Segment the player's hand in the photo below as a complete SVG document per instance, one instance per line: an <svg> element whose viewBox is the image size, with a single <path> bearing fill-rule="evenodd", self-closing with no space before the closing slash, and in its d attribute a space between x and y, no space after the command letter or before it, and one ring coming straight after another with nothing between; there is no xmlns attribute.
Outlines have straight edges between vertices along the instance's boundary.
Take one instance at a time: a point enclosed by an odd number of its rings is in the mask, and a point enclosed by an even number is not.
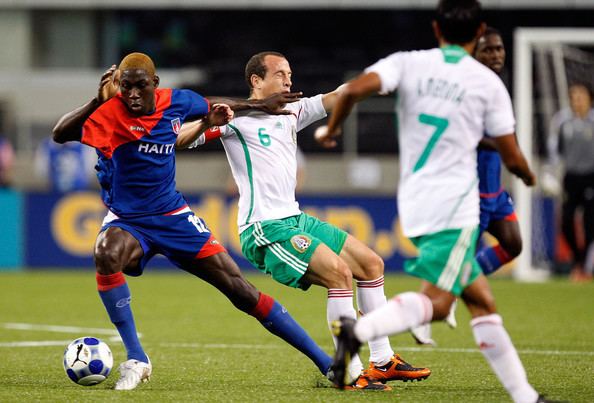
<svg viewBox="0 0 594 403"><path fill-rule="evenodd" d="M102 76L100 82L98 90L97 99L101 104L105 102L111 98L116 95L119 90L121 72L117 69L116 65L112 65Z"/></svg>
<svg viewBox="0 0 594 403"><path fill-rule="evenodd" d="M301 99L303 92L286 92L284 93L276 93L266 98L262 99L258 105L258 109L266 113L277 115L287 115L293 113L289 110L283 109L286 104L295 102Z"/></svg>
<svg viewBox="0 0 594 403"><path fill-rule="evenodd" d="M322 147L327 148L334 148L337 144L336 137L341 134L340 128L336 133L329 133L327 125L323 125L318 127L314 133L314 138Z"/></svg>
<svg viewBox="0 0 594 403"><path fill-rule="evenodd" d="M532 187L533 186L536 184L536 178L533 172L532 171L528 171L530 172L526 175L522 176L522 180L526 186Z"/></svg>
<svg viewBox="0 0 594 403"><path fill-rule="evenodd" d="M226 104L214 104L209 112L207 116L207 122L209 127L216 126L223 126L230 122L234 118L234 113L232 109Z"/></svg>

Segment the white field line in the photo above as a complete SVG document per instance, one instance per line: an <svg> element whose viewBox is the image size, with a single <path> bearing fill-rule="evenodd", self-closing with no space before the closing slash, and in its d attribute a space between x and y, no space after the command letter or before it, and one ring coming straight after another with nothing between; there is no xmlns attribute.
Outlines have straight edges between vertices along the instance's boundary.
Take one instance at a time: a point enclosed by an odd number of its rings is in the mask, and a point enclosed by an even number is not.
<svg viewBox="0 0 594 403"><path fill-rule="evenodd" d="M69 326L46 325L22 323L5 323L1 325L6 329L55 332L64 333L75 333L102 334L111 336L109 341L119 341L121 340L116 330L100 328L89 328ZM218 349L258 349L262 350L286 348L286 346L281 344L268 345L248 344L193 343L158 343L159 346L175 348ZM452 348L430 347L400 347L397 351L422 352L453 353L480 353L479 349L471 348ZM67 344L71 341L55 341L48 340L44 341L30 341L8 342L0 342L0 347L29 347L62 346ZM594 351L577 351L545 350L526 349L517 351L521 354L544 355L556 356L554 355L571 355L594 356Z"/></svg>
<svg viewBox="0 0 594 403"><path fill-rule="evenodd" d="M71 326L50 325L23 323L5 323L1 325L6 329L17 330L38 331L81 334L82 333L92 335L98 334L110 336L109 339L113 339L120 340L118 331L114 329L96 328L90 328ZM140 339L142 334L138 332L137 334Z"/></svg>
<svg viewBox="0 0 594 403"><path fill-rule="evenodd" d="M159 346L175 348L218 349L273 349L286 348L286 346L280 345L261 345L239 344L218 344L184 343L158 343ZM398 347L397 351L420 352L453 353L480 353L479 348L451 348L429 347ZM594 356L594 351L572 351L550 350L544 350L526 349L517 351L521 354L546 355L571 355Z"/></svg>

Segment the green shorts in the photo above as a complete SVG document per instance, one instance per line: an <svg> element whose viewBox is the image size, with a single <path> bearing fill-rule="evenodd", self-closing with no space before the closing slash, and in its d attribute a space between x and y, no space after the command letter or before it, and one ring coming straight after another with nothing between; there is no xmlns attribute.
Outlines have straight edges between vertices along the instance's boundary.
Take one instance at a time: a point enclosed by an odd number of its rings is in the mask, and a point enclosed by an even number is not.
<svg viewBox="0 0 594 403"><path fill-rule="evenodd" d="M296 288L307 289L312 285L303 280L312 255L319 244L323 243L339 255L347 237L347 232L304 213L299 215L277 220L269 220L255 223L240 234L240 241L243 255L259 270L272 276L277 282Z"/></svg>
<svg viewBox="0 0 594 403"><path fill-rule="evenodd" d="M419 253L418 257L408 260L405 264L405 271L410 274L423 279L446 291L458 296L483 272L475 259L476 242L478 234L478 227L446 230L413 238L411 240L418 249Z"/></svg>

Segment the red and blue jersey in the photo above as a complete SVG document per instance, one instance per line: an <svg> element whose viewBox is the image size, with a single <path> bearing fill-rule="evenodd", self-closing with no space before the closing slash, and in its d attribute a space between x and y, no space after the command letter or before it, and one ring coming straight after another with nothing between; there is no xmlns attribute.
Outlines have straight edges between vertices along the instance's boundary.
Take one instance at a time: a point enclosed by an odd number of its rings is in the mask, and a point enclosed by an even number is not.
<svg viewBox="0 0 594 403"><path fill-rule="evenodd" d="M498 196L503 190L501 184L501 158L499 154L496 150L480 149L477 150L477 162L479 182L479 190L481 198L493 198Z"/></svg>
<svg viewBox="0 0 594 403"><path fill-rule="evenodd" d="M165 89L156 89L155 94L155 112L141 116L135 116L130 113L119 94L102 105L88 118L83 127L81 142L95 148L98 155L97 176L102 189L102 199L106 206L119 217L130 217L169 214L184 207L187 203L181 194L175 188L175 143L182 123L189 118L207 115L210 103L204 98L191 90Z"/></svg>

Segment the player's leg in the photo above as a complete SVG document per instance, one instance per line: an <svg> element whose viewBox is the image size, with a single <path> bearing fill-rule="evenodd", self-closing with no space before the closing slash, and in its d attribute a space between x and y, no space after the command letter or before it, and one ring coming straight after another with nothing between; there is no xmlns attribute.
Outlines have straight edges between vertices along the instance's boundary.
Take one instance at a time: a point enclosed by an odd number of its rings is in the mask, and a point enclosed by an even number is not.
<svg viewBox="0 0 594 403"><path fill-rule="evenodd" d="M487 231L497 239L499 243L492 247L485 247L477 252L476 258L485 275L489 275L519 255L522 249L522 241L519 227L510 196L506 192L502 192L495 201L495 205L493 210L489 215L490 218L486 224ZM484 224L481 222L481 230Z"/></svg>
<svg viewBox="0 0 594 403"><path fill-rule="evenodd" d="M115 389L124 390L134 389L142 381L146 381L150 376L152 368L148 357L144 351L138 338L131 306L131 295L123 271L130 269L134 270L141 266L144 251L140 243L133 235L119 227L114 226L106 229L98 235L94 250L94 257L97 271L96 276L99 294L112 322L116 326L127 352L127 361L120 365L121 378L116 382Z"/></svg>
<svg viewBox="0 0 594 403"><path fill-rule="evenodd" d="M579 246L576 235L575 218L576 211L580 204L580 200L581 198L579 186L576 182L575 176L570 174L566 174L564 179L563 186L564 190L562 208L562 231L563 235L571 249L573 256L574 263L578 266L573 270L582 270L579 266L583 260L582 251Z"/></svg>
<svg viewBox="0 0 594 403"><path fill-rule="evenodd" d="M347 264L357 282L357 304L361 315L365 315L387 304L384 290L384 264L382 259L372 250L368 246L349 234L339 255ZM419 380L427 378L431 372L428 368L415 368L403 360L399 355L394 353L388 337L384 336L367 342L370 350L369 366L364 372L365 376L385 382L393 380Z"/></svg>
<svg viewBox="0 0 594 403"><path fill-rule="evenodd" d="M537 402L538 394L528 382L525 370L508 334L503 325L501 316L496 311L495 302L485 276L481 275L468 287L463 292L462 297L472 316L471 325L475 340L479 348L502 384L515 402Z"/></svg>
<svg viewBox="0 0 594 403"><path fill-rule="evenodd" d="M329 368L331 359L313 340L301 326L297 323L283 306L271 297L259 291L243 277L238 266L226 252L221 251L215 254L193 261L184 263L181 267L185 270L208 282L219 290L232 302L234 306L254 317L270 332L281 338L310 358L325 376Z"/></svg>

